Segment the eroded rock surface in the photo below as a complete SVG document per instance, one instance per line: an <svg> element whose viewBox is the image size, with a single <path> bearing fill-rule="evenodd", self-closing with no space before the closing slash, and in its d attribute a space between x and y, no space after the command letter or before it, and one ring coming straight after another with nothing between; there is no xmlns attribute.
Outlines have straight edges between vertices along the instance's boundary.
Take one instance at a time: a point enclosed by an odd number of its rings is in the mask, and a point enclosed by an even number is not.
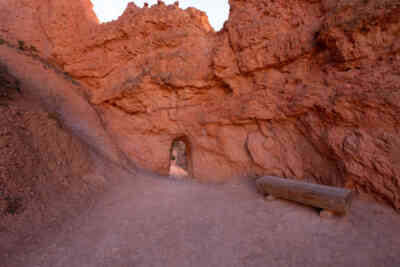
<svg viewBox="0 0 400 267"><path fill-rule="evenodd" d="M16 232L23 234L37 230L37 225L56 221L72 215L80 202L89 200L91 194L102 187L102 181L93 176L94 160L88 148L66 128L60 115L56 112L47 112L40 103L34 102L27 95L19 79L9 74L7 66L0 62L0 235L3 241L0 247L1 251L13 245L9 237L15 242L15 236L6 234Z"/></svg>
<svg viewBox="0 0 400 267"><path fill-rule="evenodd" d="M15 0L11 5L5 1L0 3L0 14L8 14L0 19L0 30L3 37L15 41L24 40L28 47L33 43L44 56L58 64L75 79L87 85L90 100L101 116L107 129L122 151L141 166L168 176L171 145L176 138L185 137L190 145L191 175L198 179L218 181L234 176L268 174L315 181L320 183L348 187L371 194L400 210L400 0L339 0L291 0L287 1L251 0L246 1L230 0L231 12L229 20L220 32L214 32L208 22L205 14L194 9L182 10L176 5L160 4L142 9L130 4L119 20L104 24L97 23L88 0L38 2L25 0Z"/></svg>

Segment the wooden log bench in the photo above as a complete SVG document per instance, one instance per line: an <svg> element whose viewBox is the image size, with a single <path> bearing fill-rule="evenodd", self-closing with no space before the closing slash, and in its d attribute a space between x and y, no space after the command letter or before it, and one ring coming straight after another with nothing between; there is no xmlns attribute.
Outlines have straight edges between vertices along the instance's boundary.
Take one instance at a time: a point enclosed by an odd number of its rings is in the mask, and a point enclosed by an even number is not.
<svg viewBox="0 0 400 267"><path fill-rule="evenodd" d="M258 191L272 199L275 197L297 202L303 204L322 209L321 216L326 217L331 216L334 214L345 215L351 205L353 195L351 190L343 188L339 188L330 186L308 183L300 181L269 176L265 176L256 180L256 184Z"/></svg>

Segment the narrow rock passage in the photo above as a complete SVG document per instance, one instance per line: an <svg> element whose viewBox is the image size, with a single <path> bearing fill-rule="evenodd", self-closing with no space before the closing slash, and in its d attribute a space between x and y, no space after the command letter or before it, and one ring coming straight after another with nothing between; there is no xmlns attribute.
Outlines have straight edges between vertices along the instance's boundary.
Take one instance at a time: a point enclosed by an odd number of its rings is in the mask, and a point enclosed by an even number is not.
<svg viewBox="0 0 400 267"><path fill-rule="evenodd" d="M92 210L78 218L38 245L29 249L23 250L8 259L4 266L39 266L44 267L99 266L216 266L365 266L400 266L400 216L391 209L374 203L366 199L357 199L348 217L339 219L322 219L314 209L279 200L268 202L255 192L251 184L247 182L234 182L222 185L201 184L196 182L157 177L146 174L138 174L137 178L133 179L126 177L122 183L111 188Z"/></svg>

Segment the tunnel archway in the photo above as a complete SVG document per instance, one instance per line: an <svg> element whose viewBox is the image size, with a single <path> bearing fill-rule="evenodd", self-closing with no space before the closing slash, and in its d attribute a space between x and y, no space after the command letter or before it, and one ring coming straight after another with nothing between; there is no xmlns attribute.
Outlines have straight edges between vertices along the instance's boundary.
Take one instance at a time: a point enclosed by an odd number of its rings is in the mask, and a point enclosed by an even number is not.
<svg viewBox="0 0 400 267"><path fill-rule="evenodd" d="M191 155L190 144L186 137L179 137L174 139L171 145L170 157L170 161L169 176L177 178L189 178L192 176L191 167Z"/></svg>

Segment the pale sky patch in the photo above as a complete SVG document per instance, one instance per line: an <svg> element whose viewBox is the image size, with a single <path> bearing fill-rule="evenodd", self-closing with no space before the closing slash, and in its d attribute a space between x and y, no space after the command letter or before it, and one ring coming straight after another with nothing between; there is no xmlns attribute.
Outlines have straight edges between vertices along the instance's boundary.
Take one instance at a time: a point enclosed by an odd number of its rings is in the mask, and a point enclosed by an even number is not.
<svg viewBox="0 0 400 267"><path fill-rule="evenodd" d="M228 19L229 13L229 5L228 0L182 0L178 2L180 3L180 8L186 9L188 7L194 7L207 13L210 23L217 31L221 29L224 23ZM101 22L108 22L116 19L122 14L126 7L129 2L133 2L138 6L142 7L146 1L150 5L156 4L158 0L91 0L94 6L94 10L98 17ZM173 4L176 0L165 0L164 3L169 4Z"/></svg>

